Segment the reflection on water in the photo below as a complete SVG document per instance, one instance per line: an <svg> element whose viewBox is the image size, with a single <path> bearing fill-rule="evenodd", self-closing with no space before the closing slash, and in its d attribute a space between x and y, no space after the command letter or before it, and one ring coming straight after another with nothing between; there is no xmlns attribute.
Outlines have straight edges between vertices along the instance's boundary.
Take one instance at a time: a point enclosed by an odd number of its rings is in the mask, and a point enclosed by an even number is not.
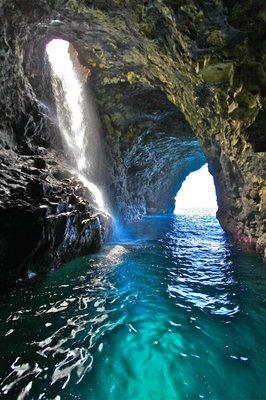
<svg viewBox="0 0 266 400"><path fill-rule="evenodd" d="M266 353L265 346L265 304L266 272L260 260L254 255L244 254L230 245L214 217L207 215L180 215L173 217L146 217L143 222L132 226L124 242L109 245L98 255L76 259L59 270L50 274L33 289L24 290L11 296L0 308L0 333L2 338L0 353L0 389L4 399L57 399L115 400L240 399L264 399L266 387L264 377Z"/></svg>
<svg viewBox="0 0 266 400"><path fill-rule="evenodd" d="M210 313L218 314L231 315L239 311L239 307L235 302L233 290L234 284L232 264L228 257L228 252L224 238L222 238L220 229L217 230L217 222L212 216L199 214L200 215L193 215L193 227L190 219L186 216L180 215L173 223L173 231L180 233L177 235L172 235L171 230L167 235L168 240L167 249L168 254L172 254L172 259L182 260L182 264L178 263L178 272L170 268L171 279L168 288L170 295L176 293L180 301L193 304L198 307L209 309ZM207 235L203 234L207 226ZM190 255L193 248L193 257ZM190 239L188 243L188 236Z"/></svg>

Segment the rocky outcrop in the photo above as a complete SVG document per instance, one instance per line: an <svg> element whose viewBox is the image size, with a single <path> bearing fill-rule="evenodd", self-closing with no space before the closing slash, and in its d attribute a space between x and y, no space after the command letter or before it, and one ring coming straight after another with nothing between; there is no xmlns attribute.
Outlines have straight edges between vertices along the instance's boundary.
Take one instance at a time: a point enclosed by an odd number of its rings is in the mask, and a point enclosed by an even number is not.
<svg viewBox="0 0 266 400"><path fill-rule="evenodd" d="M108 188L114 206L126 220L133 220L148 212L167 212L173 209L175 195L188 173L203 165L204 153L215 181L219 208L218 217L222 225L232 238L260 252L264 252L266 240L263 222L265 213L265 137L263 128L265 121L265 7L262 0L252 0L247 2L214 0L203 1L197 0L137 0L91 1L62 0L22 1L10 0L4 1L1 9L2 29L1 42L0 105L1 115L0 128L3 151L12 152L26 168L33 168L23 156L30 153L33 161L39 146L46 147L48 160L52 148L60 154L62 147L57 127L53 122L56 118L50 84L49 67L45 53L45 44L56 37L68 40L78 52L79 60L89 71L89 79L101 119L106 150ZM66 196L64 182L61 178L56 182L63 187L62 197ZM70 164L62 155L58 163ZM56 239L48 245L57 249ZM9 167L3 167L5 174ZM46 179L51 177L50 169ZM68 207L63 212L70 212Z"/></svg>
<svg viewBox="0 0 266 400"><path fill-rule="evenodd" d="M111 234L111 217L100 209L93 196L75 174L71 157L66 154L58 127L51 82L50 68L42 47L40 57L36 54L29 59L37 67L27 66L25 55L26 49L30 52L41 50L36 47L27 48L27 38L31 33L29 21L17 20L21 15L15 2L0 6L0 15L3 23L0 39L1 43L0 128L0 263L1 279L0 288L3 292L16 282L38 275L47 270L58 266L75 256L90 253L98 250ZM13 29L12 20L20 24L21 34ZM40 21L41 15L44 11L41 6L36 22ZM25 16L30 17L30 9L27 5ZM41 75L36 74L39 66L41 70ZM26 73L27 67L31 74ZM39 93L43 94L37 99Z"/></svg>
<svg viewBox="0 0 266 400"><path fill-rule="evenodd" d="M111 220L110 216L97 209L97 205L88 189L83 186L63 158L51 151L39 148L39 155L19 155L12 151L0 150L1 165L0 170L0 191L1 195L0 210L0 227L1 247L0 254L1 276L1 290L9 284L13 284L18 277L22 279L35 274L39 274L49 268L56 267L74 256L85 254L99 250L111 231Z"/></svg>

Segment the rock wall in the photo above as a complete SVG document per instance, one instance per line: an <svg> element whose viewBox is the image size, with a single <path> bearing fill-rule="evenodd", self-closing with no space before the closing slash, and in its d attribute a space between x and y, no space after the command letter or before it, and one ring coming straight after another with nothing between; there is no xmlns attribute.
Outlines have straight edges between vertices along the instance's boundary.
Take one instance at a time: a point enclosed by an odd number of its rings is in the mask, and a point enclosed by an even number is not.
<svg viewBox="0 0 266 400"><path fill-rule="evenodd" d="M94 197L75 174L71 161L64 149L58 127L50 76L50 68L45 51L46 36L38 35L38 25L42 31L41 24L42 15L48 10L40 7L35 13L30 4L19 4L15 3L3 4L0 14L2 19L1 45L0 128L0 261L1 278L0 287L2 292L16 283L40 274L65 262L74 256L86 254L99 250L111 233L111 217L99 209ZM39 47L35 45L32 35L36 27L36 41L43 40Z"/></svg>
<svg viewBox="0 0 266 400"><path fill-rule="evenodd" d="M17 279L23 280L41 273L50 268L54 268L67 261L74 256L86 254L99 250L111 232L111 218L106 214L98 210L93 197L87 188L82 185L77 176L73 176L73 171L62 157L52 151L46 152L44 148L43 154L22 155L12 150L1 149L0 154L1 165L0 170L0 191L1 195L0 212L0 254L1 276L0 288L2 292L10 285L14 284Z"/></svg>
<svg viewBox="0 0 266 400"><path fill-rule="evenodd" d="M49 159L52 147L61 161L64 157L57 127L53 122L55 114L49 79L49 66L45 57L45 46L52 38L62 38L69 41L78 52L80 63L90 70L89 80L101 118L106 149L108 190L114 206L128 221L138 218L146 212L166 212L172 210L174 196L188 173L200 167L204 162L203 150L215 181L219 208L218 217L223 227L233 239L263 253L265 248L266 236L263 223L265 215L265 137L263 128L265 120L265 6L262 0L237 1L201 0L116 0L109 2L102 0L89 1L63 0L22 1L11 0L3 2L1 8L0 107L1 119L0 134L3 151L15 152L16 156L37 155L40 147L45 147Z"/></svg>
<svg viewBox="0 0 266 400"><path fill-rule="evenodd" d="M193 145L192 131L199 139L215 181L219 208L218 217L223 227L233 239L263 253L265 248L265 145L263 125L265 121L265 8L263 1L236 2L219 1L137 1L113 2L112 7L104 2L94 2L94 7L86 12L91 25L97 24L91 35L87 33L86 41L95 44L92 49L79 52L85 64L91 65L95 89L112 151L118 147L119 164L124 166L122 182L119 191L119 203L128 196L127 207L132 204L131 215L147 211L162 211L173 208L173 197L183 177L201 163L197 144L190 154ZM97 28L100 23L102 35L98 39ZM92 51L97 53L96 62Z"/></svg>
<svg viewBox="0 0 266 400"><path fill-rule="evenodd" d="M0 288L2 292L10 285L14 284L17 279L24 280L41 273L48 269L56 267L75 256L86 254L99 250L110 234L111 230L111 218L106 214L98 210L92 195L73 174L73 170L63 158L51 151L40 154L22 155L10 150L1 149L0 154L1 165L0 170L0 192L1 196L0 211L0 235L1 239L0 250L1 279Z"/></svg>

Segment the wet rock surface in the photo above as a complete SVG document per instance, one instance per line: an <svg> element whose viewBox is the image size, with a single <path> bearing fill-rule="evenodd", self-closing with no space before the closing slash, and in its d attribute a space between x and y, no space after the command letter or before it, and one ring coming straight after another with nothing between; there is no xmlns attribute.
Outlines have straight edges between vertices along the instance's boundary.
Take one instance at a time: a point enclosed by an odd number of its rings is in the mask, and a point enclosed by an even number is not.
<svg viewBox="0 0 266 400"><path fill-rule="evenodd" d="M63 175L72 161L63 156L63 148L56 122L56 115L50 82L49 66L45 54L45 46L52 38L62 38L69 41L77 51L81 63L86 69L102 123L102 132L106 147L107 180L114 207L128 220L138 219L145 213L173 211L175 194L188 174L204 163L203 150L216 185L219 221L234 240L263 253L266 242L265 225L265 120L265 6L263 1L253 0L248 2L219 0L197 1L188 0L174 1L115 0L111 2L96 0L92 2L71 0L18 2L9 0L3 2L0 13L3 23L1 27L0 90L0 141L5 155L15 151L21 165L20 171L9 172L10 166L3 163L2 168L6 183L1 192L4 200L8 189L10 198L18 203L25 212L39 199L47 196L45 180L61 187L62 193L50 191L48 202L57 204L68 196L68 177ZM76 218L65 215L54 219L57 223L50 224L60 237L61 228L68 220L79 219L77 210ZM61 154L58 164L52 164L54 157L49 154ZM74 211L63 207L62 214ZM100 162L95 170L103 168ZM46 149L46 157L42 153L42 148ZM67 203L70 208L78 204ZM53 249L58 246L55 239Z"/></svg>
<svg viewBox="0 0 266 400"><path fill-rule="evenodd" d="M111 220L110 216L97 209L97 205L88 189L81 183L63 158L51 151L47 152L41 157L37 155L23 156L11 151L1 150L0 155L1 164L0 171L0 191L1 195L0 208L0 229L1 245L0 254L1 276L1 289L22 279L41 274L48 268L54 268L75 256L85 254L99 250L111 232Z"/></svg>

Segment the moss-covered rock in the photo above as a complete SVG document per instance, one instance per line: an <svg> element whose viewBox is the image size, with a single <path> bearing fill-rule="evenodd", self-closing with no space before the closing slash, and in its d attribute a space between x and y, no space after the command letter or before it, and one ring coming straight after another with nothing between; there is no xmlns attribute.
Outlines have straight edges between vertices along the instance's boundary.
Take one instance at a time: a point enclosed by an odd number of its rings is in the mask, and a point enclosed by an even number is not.
<svg viewBox="0 0 266 400"><path fill-rule="evenodd" d="M232 86L234 75L234 65L231 63L221 63L214 65L210 65L204 68L199 72L201 76L204 81L210 84L216 84L227 83Z"/></svg>
<svg viewBox="0 0 266 400"><path fill-rule="evenodd" d="M215 30L207 34L206 39L207 43L212 46L222 47L225 46L226 42L226 37L224 33L223 33L219 30Z"/></svg>
<svg viewBox="0 0 266 400"><path fill-rule="evenodd" d="M263 21L266 22L266 6L264 5L260 10L257 17Z"/></svg>
<svg viewBox="0 0 266 400"><path fill-rule="evenodd" d="M247 91L244 90L237 94L235 98L239 105L252 109L258 106L259 101L260 97L258 94L253 94Z"/></svg>

